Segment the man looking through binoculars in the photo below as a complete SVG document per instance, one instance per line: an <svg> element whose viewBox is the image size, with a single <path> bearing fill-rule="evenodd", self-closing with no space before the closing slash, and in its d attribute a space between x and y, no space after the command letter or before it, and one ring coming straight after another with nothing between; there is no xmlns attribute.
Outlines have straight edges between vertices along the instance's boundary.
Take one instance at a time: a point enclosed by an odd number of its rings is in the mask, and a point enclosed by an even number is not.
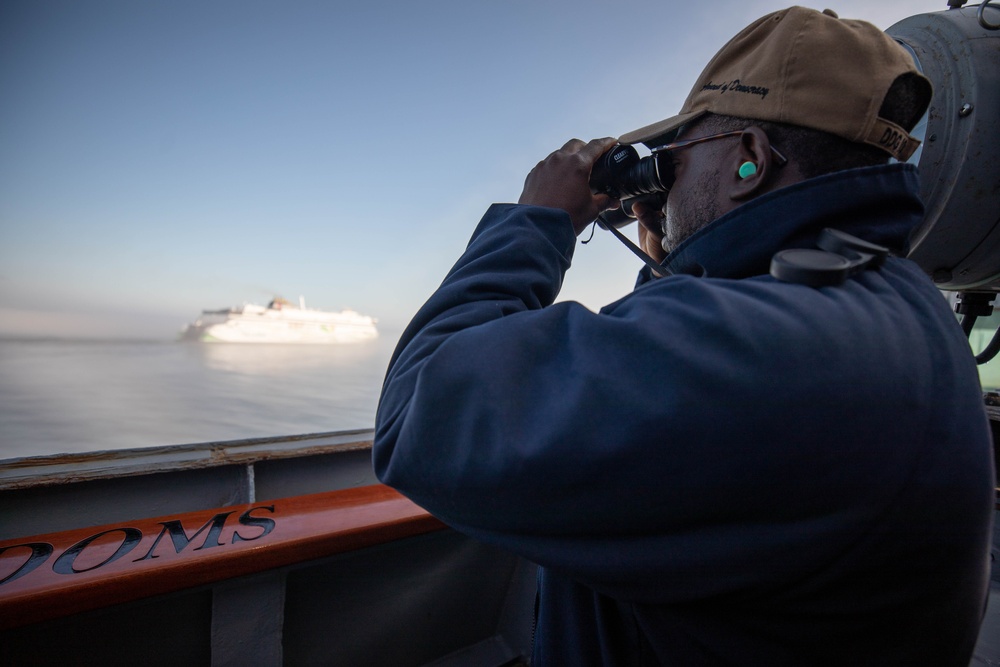
<svg viewBox="0 0 1000 667"><path fill-rule="evenodd" d="M734 37L705 68L679 114L615 139L572 140L538 164L527 178L518 205L493 205L480 222L465 252L404 333L385 379L372 454L377 475L459 531L517 553L540 566L533 665L637 665L968 664L984 609L994 486L990 433L968 344L945 301L921 270L903 257L909 231L922 219L915 167L903 163L919 142L908 133L930 103L930 86L901 46L869 24L797 7L764 16ZM640 244L659 269L644 268L633 292L595 314L575 303L554 303L580 231L624 199L640 222ZM594 185L594 168L614 147L640 143L653 153Z"/></svg>

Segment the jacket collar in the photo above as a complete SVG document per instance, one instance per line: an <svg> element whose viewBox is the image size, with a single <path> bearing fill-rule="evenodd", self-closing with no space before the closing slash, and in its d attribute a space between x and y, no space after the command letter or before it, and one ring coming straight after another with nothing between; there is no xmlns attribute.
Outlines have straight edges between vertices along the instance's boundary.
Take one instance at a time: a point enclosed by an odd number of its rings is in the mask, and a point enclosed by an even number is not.
<svg viewBox="0 0 1000 667"><path fill-rule="evenodd" d="M906 249L908 234L923 218L923 206L918 196L919 186L916 167L909 164L893 164L840 171L807 180L757 198L720 217L685 240L664 261L664 266L675 274L690 274L721 278L741 278L768 273L772 254L787 248L813 248L822 228L831 227L900 252Z"/></svg>

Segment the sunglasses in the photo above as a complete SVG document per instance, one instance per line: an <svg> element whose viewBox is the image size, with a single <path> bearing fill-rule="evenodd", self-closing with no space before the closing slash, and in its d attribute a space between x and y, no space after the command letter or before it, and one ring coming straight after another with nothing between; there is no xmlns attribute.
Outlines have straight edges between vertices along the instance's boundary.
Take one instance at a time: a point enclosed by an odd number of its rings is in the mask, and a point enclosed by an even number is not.
<svg viewBox="0 0 1000 667"><path fill-rule="evenodd" d="M650 149L655 166L657 178L662 191L666 192L671 188L675 180L674 165L670 155L678 150L716 139L739 136L743 134L745 130L736 130L666 144ZM775 157L776 164L780 167L786 165L788 160L773 144L770 148Z"/></svg>

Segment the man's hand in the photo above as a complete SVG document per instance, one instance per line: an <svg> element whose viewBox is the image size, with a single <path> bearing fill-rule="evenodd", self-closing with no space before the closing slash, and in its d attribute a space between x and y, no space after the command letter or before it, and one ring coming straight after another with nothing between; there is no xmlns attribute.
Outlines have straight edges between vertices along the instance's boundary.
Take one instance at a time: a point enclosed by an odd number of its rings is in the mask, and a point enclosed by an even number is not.
<svg viewBox="0 0 1000 667"><path fill-rule="evenodd" d="M650 204L636 201L632 203L632 210L638 221L639 247L657 262L661 262L667 256L661 244L663 237L662 223L664 219L664 215L661 209Z"/></svg>
<svg viewBox="0 0 1000 667"><path fill-rule="evenodd" d="M589 178L592 167L597 158L617 142L614 138L594 139L588 143L574 138L539 163L528 175L518 203L556 208L567 211L578 236L602 211L619 206L618 201L606 195L594 195L589 188Z"/></svg>

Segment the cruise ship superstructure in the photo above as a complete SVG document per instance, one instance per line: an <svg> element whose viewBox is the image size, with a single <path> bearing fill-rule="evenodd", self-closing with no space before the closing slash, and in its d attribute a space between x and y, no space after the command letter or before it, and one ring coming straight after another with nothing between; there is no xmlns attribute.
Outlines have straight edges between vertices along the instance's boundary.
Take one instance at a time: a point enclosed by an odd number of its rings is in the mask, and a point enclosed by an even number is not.
<svg viewBox="0 0 1000 667"><path fill-rule="evenodd" d="M303 298L298 306L277 296L266 307L254 304L245 304L239 307L217 310L205 310L195 322L186 326L181 335L181 339L200 342L310 344L362 342L377 337L376 319L350 310L331 312L306 308Z"/></svg>

